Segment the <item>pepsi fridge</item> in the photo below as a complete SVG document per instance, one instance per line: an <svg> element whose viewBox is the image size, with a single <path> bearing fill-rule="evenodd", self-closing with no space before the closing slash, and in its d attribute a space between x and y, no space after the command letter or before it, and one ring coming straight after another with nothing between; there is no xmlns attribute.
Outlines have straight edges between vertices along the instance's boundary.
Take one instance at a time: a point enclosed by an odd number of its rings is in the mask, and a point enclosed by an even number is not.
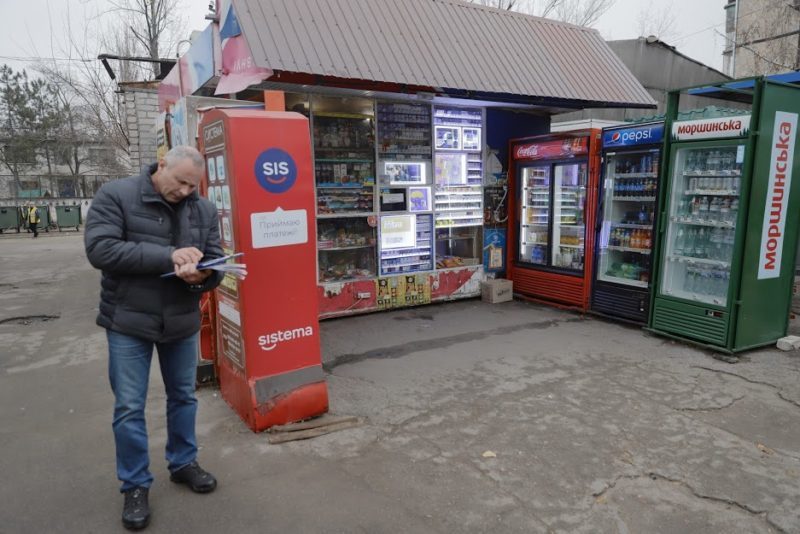
<svg viewBox="0 0 800 534"><path fill-rule="evenodd" d="M664 125L662 121L638 125L606 128L602 134L602 167L601 188L599 198L595 269L590 309L595 313L642 324L648 320L655 225L656 204Z"/></svg>
<svg viewBox="0 0 800 534"><path fill-rule="evenodd" d="M661 192L655 282L648 328L657 333L695 343L727 354L771 344L786 335L791 302L800 211L800 188L792 180L800 171L797 130L800 125L800 87L759 78L669 93L665 130L669 134L663 149L670 159ZM751 106L732 115L677 121L681 93L731 99Z"/></svg>

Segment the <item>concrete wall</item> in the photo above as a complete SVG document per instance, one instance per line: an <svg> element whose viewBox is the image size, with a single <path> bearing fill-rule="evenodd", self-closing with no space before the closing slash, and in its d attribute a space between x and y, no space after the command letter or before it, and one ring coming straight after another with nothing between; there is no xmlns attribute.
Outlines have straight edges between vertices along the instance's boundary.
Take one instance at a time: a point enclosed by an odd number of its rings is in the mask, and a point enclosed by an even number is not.
<svg viewBox="0 0 800 534"><path fill-rule="evenodd" d="M125 114L126 130L130 143L130 173L138 173L142 167L156 161L157 142L156 137L156 126L158 118L158 104L157 89L149 89L126 87L122 95Z"/></svg>
<svg viewBox="0 0 800 534"><path fill-rule="evenodd" d="M644 38L629 40L609 41L608 44L628 68L657 102L658 109L592 109L558 115L553 117L553 122L588 119L616 120L621 121L664 114L666 106L666 97L669 90L729 79L724 74L678 53L667 45L659 41L649 41ZM681 107L687 109L700 108L710 105L720 105L719 101L693 97L681 97Z"/></svg>
<svg viewBox="0 0 800 534"><path fill-rule="evenodd" d="M796 34L778 39L774 39L759 43L750 42L800 29L800 3L793 0L738 0L738 19L735 26L735 53L730 47L725 51L726 58L734 64L733 74L736 78L782 73L800 68L800 35Z"/></svg>

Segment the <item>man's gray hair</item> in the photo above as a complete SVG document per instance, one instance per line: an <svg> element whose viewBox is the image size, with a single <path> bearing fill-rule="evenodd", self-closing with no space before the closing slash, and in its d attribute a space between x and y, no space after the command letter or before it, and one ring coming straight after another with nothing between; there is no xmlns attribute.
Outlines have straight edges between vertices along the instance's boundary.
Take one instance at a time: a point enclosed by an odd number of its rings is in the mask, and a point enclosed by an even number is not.
<svg viewBox="0 0 800 534"><path fill-rule="evenodd" d="M164 157L167 165L169 167L183 160L188 159L197 167L204 167L205 163L204 159L200 152L195 148L190 146L176 146L169 150Z"/></svg>

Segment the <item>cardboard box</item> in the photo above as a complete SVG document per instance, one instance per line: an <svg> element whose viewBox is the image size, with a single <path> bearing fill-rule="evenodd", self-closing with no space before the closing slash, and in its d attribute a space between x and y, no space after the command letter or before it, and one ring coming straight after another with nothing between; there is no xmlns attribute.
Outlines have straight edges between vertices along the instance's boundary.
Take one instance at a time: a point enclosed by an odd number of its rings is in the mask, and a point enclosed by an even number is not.
<svg viewBox="0 0 800 534"><path fill-rule="evenodd" d="M506 279L490 279L481 283L481 296L483 301L489 303L499 303L513 300L513 282Z"/></svg>

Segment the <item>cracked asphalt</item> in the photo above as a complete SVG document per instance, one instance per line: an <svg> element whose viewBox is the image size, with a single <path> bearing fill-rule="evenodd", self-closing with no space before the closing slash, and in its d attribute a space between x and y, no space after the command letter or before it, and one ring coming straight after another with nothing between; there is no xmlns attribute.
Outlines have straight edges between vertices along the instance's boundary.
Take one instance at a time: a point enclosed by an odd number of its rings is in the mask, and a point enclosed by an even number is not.
<svg viewBox="0 0 800 534"><path fill-rule="evenodd" d="M323 322L321 327L332 413L365 417L365 425L306 441L275 445L246 429L213 388L200 389L198 425L201 464L217 475L221 484L213 495L196 495L169 482L162 453L165 442L164 397L156 364L152 369L148 418L153 473L151 532L490 533L516 532L601 533L800 533L800 354L770 348L746 353L735 363L722 362L708 352L647 334L637 328L521 302L492 305L472 300ZM81 236L73 233L40 238L0 237L0 474L0 532L122 532L111 429L112 396L108 384L104 333L94 325L99 279L83 257Z"/></svg>

